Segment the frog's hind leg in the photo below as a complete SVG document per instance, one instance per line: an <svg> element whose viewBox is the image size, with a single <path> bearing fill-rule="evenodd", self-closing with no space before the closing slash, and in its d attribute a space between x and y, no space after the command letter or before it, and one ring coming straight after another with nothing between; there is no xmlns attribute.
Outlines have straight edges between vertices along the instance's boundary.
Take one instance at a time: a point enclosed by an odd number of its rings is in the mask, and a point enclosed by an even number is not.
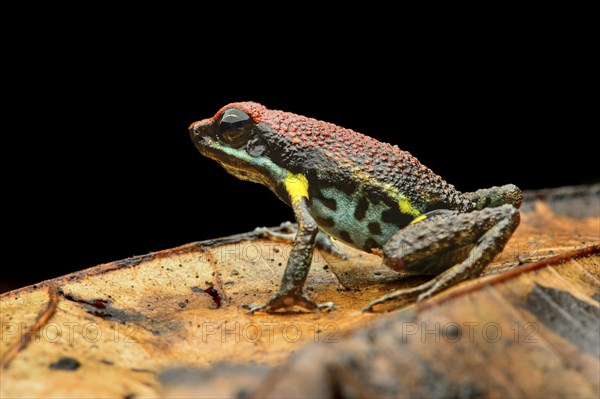
<svg viewBox="0 0 600 399"><path fill-rule="evenodd" d="M396 233L383 248L385 264L395 270L401 270L416 274L439 274L431 280L417 287L395 291L370 303L364 310L371 311L374 306L396 298L404 298L408 299L416 297L420 301L442 291L459 282L479 275L485 266L502 250L519 223L520 218L518 210L513 205L508 204L493 208L487 208L467 213L457 213L437 216L408 226ZM462 250L469 245L473 247L466 253ZM462 253L462 258L457 263L456 255Z"/></svg>

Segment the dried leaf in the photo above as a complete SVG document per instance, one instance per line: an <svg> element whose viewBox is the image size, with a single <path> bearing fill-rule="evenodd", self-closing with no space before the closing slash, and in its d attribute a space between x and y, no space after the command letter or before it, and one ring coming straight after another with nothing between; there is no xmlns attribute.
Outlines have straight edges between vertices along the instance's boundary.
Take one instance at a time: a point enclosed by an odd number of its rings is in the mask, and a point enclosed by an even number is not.
<svg viewBox="0 0 600 399"><path fill-rule="evenodd" d="M256 397L488 397L600 397L600 245L535 263L477 282L474 287L464 286L451 293L403 310L348 336L338 345L312 345L299 352L267 379L255 392Z"/></svg>
<svg viewBox="0 0 600 399"><path fill-rule="evenodd" d="M264 302L277 290L290 248L286 243L262 240L251 233L204 242L102 265L0 295L2 380L0 391L1 396L87 397L110 396L232 396L254 392L258 395L289 396L290 392L376 396L412 396L533 395L556 391L571 396L598 391L598 357L596 344L599 272L597 249L573 252L600 243L599 188L592 187L532 194L524 206L522 224L505 249L486 270L486 276L467 282L416 307L411 305L394 314L372 314L360 312L368 302L392 290L421 283L423 278L401 278L383 266L377 257L344 247L351 261L335 263L335 275L317 252L306 287L315 301L334 301L339 310L322 314L248 315L238 305L248 302ZM457 334L438 326L467 322L496 323L504 334L498 343L479 338L473 342L452 343L442 338ZM441 342L423 342L402 329L408 323L424 323ZM529 336L528 323L536 323L538 343L513 342L510 338L512 322L518 322L520 337ZM559 384L559 373L582 384ZM570 252L561 265L552 257ZM550 376L553 382L545 385L538 382ZM545 259L544 264L521 265Z"/></svg>

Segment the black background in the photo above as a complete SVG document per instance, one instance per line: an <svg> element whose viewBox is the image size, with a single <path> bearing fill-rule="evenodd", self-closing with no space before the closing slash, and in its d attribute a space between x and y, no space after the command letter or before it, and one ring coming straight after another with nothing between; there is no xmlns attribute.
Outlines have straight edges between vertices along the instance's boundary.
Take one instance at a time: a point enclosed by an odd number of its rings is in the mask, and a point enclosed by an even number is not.
<svg viewBox="0 0 600 399"><path fill-rule="evenodd" d="M264 225L275 225L292 218L291 212L264 187L234 179L213 162L198 155L186 131L190 123L213 115L221 106L234 101L253 100L275 109L281 109L332 122L398 145L463 191L513 182L525 190L598 181L597 150L590 142L590 119L588 52L560 32L542 34L524 29L511 33L491 30L481 33L444 31L425 37L418 35L384 43L366 39L360 34L313 41L287 41L287 46L271 45L264 39L205 37L198 31L181 49L177 39L154 35L123 34L115 38L91 35L83 46L70 34L39 37L25 62L32 70L11 80L21 88L13 101L18 111L17 146L3 149L17 158L8 169L9 197L16 202L5 210L20 220L10 231L19 260L3 270L0 289L10 289L102 263L196 241L242 232Z"/></svg>

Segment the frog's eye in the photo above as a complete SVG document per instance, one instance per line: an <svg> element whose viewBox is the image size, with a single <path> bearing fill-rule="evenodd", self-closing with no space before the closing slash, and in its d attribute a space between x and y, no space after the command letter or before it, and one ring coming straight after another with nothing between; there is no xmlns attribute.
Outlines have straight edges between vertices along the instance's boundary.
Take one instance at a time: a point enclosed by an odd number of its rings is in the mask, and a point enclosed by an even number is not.
<svg viewBox="0 0 600 399"><path fill-rule="evenodd" d="M222 116L219 123L220 137L232 147L237 148L244 144L248 137L249 131L247 127L252 121L250 117L244 112L238 109L233 108L225 111Z"/></svg>

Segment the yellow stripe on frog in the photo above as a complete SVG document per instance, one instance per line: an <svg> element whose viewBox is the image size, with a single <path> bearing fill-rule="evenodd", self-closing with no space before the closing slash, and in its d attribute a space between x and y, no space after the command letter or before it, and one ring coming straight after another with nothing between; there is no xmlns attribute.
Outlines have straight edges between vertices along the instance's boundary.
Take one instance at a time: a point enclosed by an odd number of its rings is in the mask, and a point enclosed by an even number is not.
<svg viewBox="0 0 600 399"><path fill-rule="evenodd" d="M288 171L285 180L285 186L288 193L290 197L292 204L296 204L304 197L308 199L309 198L308 191L308 182L305 176L302 173L294 174Z"/></svg>
<svg viewBox="0 0 600 399"><path fill-rule="evenodd" d="M427 215L423 214L424 215L421 215L412 220L410 224L414 224L419 222L427 218Z"/></svg>
<svg viewBox="0 0 600 399"><path fill-rule="evenodd" d="M419 216L421 213L418 209L414 208L408 199L404 195L400 195L400 199L398 202L399 208L402 213L411 215L415 216Z"/></svg>

